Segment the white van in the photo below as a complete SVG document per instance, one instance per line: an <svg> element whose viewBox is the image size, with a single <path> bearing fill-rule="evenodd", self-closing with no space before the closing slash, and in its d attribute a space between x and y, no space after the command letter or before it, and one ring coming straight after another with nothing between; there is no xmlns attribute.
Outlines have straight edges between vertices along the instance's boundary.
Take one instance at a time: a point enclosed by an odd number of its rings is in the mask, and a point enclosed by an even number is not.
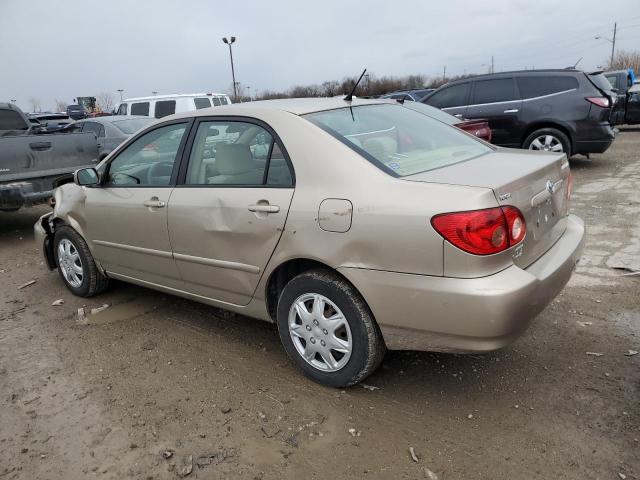
<svg viewBox="0 0 640 480"><path fill-rule="evenodd" d="M187 94L159 95L126 99L122 102L118 104L114 110L116 115L138 115L159 118L176 113L191 111L214 106L226 105L232 103L230 99L226 94L214 93L200 93L196 94Z"/></svg>

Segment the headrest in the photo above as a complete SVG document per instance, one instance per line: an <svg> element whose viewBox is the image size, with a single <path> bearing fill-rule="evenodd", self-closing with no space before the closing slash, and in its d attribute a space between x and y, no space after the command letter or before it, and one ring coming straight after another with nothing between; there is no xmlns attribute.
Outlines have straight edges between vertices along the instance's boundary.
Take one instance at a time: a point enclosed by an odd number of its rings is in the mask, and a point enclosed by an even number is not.
<svg viewBox="0 0 640 480"><path fill-rule="evenodd" d="M236 175L249 172L256 168L248 145L238 144L228 144L220 143L216 145L216 167L220 175Z"/></svg>

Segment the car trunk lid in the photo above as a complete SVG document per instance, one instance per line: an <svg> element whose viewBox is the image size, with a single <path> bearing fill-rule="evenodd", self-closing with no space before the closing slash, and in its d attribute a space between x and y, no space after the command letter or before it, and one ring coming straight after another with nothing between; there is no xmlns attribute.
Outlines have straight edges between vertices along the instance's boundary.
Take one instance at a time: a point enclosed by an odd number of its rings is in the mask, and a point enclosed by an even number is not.
<svg viewBox="0 0 640 480"><path fill-rule="evenodd" d="M465 162L405 177L404 180L461 185L490 188L494 193L498 204L502 206L511 205L517 207L522 213L525 219L527 231L524 241L512 249L513 262L522 268L526 268L548 250L564 233L569 204L567 193L569 178L569 164L565 154L522 151L497 149L497 151Z"/></svg>

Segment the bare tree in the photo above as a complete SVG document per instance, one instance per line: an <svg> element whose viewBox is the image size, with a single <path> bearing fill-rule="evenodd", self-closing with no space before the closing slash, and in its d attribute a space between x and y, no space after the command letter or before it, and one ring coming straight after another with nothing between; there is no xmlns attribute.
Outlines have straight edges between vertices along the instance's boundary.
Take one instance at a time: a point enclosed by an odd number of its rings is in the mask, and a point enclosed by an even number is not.
<svg viewBox="0 0 640 480"><path fill-rule="evenodd" d="M32 112L40 112L41 110L41 100L35 97L30 97L28 101L31 106L31 107Z"/></svg>
<svg viewBox="0 0 640 480"><path fill-rule="evenodd" d="M96 97L96 101L98 105L103 112L111 112L115 104L114 98L112 94L108 92L100 92Z"/></svg>
<svg viewBox="0 0 640 480"><path fill-rule="evenodd" d="M605 62L608 66L608 70L617 70L624 69L633 68L635 72L640 72L640 51L623 50L619 50L614 56L613 62L609 61Z"/></svg>
<svg viewBox="0 0 640 480"><path fill-rule="evenodd" d="M67 108L68 104L67 102L55 99L55 108L57 112L65 112Z"/></svg>

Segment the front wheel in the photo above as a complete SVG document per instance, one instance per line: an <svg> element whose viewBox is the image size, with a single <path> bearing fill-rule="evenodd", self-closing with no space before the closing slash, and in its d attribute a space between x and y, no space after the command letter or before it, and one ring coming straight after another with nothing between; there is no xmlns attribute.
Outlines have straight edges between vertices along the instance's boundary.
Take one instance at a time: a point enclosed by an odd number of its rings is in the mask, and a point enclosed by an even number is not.
<svg viewBox="0 0 640 480"><path fill-rule="evenodd" d="M289 356L305 374L317 382L331 387L344 387L356 384L372 373L380 365L385 353L385 347L380 331L365 302L356 290L342 278L330 272L322 270L313 270L299 275L289 282L282 291L278 304L277 322L280 338Z"/></svg>
<svg viewBox="0 0 640 480"><path fill-rule="evenodd" d="M54 255L59 274L67 287L74 295L85 297L91 297L105 290L108 285L108 278L103 275L98 268L85 241L75 230L68 226L62 226L56 229L54 237Z"/></svg>
<svg viewBox="0 0 640 480"><path fill-rule="evenodd" d="M571 156L571 144L569 139L564 133L557 129L553 128L542 128L531 133L524 141L523 148L531 150L544 151L548 151L560 153L566 153L567 157Z"/></svg>

